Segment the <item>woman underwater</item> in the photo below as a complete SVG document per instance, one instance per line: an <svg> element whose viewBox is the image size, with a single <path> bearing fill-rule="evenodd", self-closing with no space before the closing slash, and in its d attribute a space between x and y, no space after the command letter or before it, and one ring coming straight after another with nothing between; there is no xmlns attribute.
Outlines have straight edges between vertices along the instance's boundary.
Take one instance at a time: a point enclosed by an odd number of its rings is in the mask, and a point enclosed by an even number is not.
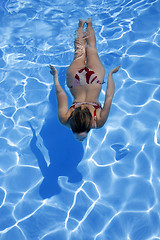
<svg viewBox="0 0 160 240"><path fill-rule="evenodd" d="M51 73L54 77L54 81L57 98L58 106L58 114L60 122L64 125L72 129L75 136L79 141L83 141L87 136L88 132L93 128L101 128L105 123L108 117L115 89L114 82L112 78L112 74L117 72L121 66L119 66L110 71L108 76L107 87L103 109L98 101L98 99L104 79L105 74L105 70L99 58L97 51L95 34L92 25L91 17L87 21L83 20L79 20L79 26L77 32L77 36L75 40L75 52L73 61L67 70L67 85L70 91L74 98L72 106L68 109L68 101L67 96L65 92L61 86L58 80L58 72L54 66L50 65ZM83 28L85 23L87 24L86 30L85 34Z"/></svg>

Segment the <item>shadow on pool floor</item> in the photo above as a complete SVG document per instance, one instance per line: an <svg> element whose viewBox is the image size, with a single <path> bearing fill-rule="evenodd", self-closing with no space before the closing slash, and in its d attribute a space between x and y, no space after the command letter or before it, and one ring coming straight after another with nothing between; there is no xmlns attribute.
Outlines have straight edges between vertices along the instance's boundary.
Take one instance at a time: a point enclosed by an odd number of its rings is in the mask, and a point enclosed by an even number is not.
<svg viewBox="0 0 160 240"><path fill-rule="evenodd" d="M40 187L39 191L42 198L48 198L59 193L60 193L61 189L57 181L59 176L67 176L69 182L73 183L78 182L82 180L82 176L77 169L77 164L81 161L84 152L82 144L75 139L73 134L71 130L61 125L58 120L57 113L57 106L55 93L53 88L49 99L51 111L50 117L46 119L41 131L40 134L43 140L43 142L48 151L49 156L50 160L50 165L48 166L40 149L36 146L37 139L35 131L30 123L30 126L33 133L33 137L30 144L32 151L36 157L41 171L44 178Z"/></svg>

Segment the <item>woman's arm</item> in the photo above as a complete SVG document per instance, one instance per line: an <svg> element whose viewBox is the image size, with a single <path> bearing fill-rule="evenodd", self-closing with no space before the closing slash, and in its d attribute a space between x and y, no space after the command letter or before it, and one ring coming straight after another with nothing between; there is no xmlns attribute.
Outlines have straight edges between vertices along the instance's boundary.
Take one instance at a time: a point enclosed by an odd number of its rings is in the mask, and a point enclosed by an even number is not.
<svg viewBox="0 0 160 240"><path fill-rule="evenodd" d="M66 94L62 87L61 86L58 79L58 74L57 70L54 66L50 65L49 66L50 70L51 69L50 73L53 75L54 79L54 84L57 98L58 106L58 116L61 123L65 125L67 122L68 103L68 99Z"/></svg>
<svg viewBox="0 0 160 240"><path fill-rule="evenodd" d="M114 93L115 87L114 82L112 76L112 74L117 72L119 70L120 66L117 67L113 69L113 70L109 72L107 84L107 88L105 96L104 106L103 107L100 114L100 119L98 119L97 125L98 127L102 127L105 123L107 119L109 114L112 101Z"/></svg>

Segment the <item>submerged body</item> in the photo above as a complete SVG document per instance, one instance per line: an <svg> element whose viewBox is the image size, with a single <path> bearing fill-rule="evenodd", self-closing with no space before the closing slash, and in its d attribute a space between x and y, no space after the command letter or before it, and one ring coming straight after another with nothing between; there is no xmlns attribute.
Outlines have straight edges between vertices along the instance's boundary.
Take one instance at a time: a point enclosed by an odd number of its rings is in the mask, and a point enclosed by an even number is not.
<svg viewBox="0 0 160 240"><path fill-rule="evenodd" d="M96 109L96 125L95 122L95 118L93 118L92 124L92 128L96 128L101 127L98 125L98 121L100 118L101 107L99 103L98 99L101 89L101 85L99 84L93 84L88 86L89 85L78 86L74 88L70 89L71 92L74 98L74 100L73 104L68 111L67 116L68 119L69 117L74 110L73 106L76 102L77 103L75 107L75 108L81 106L82 109L86 108L87 106L93 117ZM99 107L95 109L95 106L97 106Z"/></svg>
<svg viewBox="0 0 160 240"><path fill-rule="evenodd" d="M111 75L119 70L119 66L111 71L109 72L106 92L104 104L103 108L101 108L98 98L104 81L105 74L105 70L100 60L97 52L95 35L92 26L91 18L86 21L82 20L79 21L79 27L77 31L77 37L75 40L75 50L74 59L67 71L67 80L66 80L68 88L69 88L74 99L73 105L68 109L68 101L67 96L64 91L61 87L58 80L58 72L54 67L50 65L51 71L54 77L54 81L57 95L58 107L58 113L60 122L67 127L71 127L74 134L79 140L83 140L87 135L88 131L92 128L98 128L102 127L105 123L108 117L112 100L114 93L114 82ZM86 32L83 31L83 27L86 22L87 24ZM84 125L86 120L86 126Z"/></svg>

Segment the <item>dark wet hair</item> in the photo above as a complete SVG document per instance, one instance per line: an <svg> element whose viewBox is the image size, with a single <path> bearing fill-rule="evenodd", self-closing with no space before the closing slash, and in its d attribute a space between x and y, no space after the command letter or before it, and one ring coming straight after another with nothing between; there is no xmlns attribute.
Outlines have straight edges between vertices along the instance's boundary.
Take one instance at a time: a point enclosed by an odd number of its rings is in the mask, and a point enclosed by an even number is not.
<svg viewBox="0 0 160 240"><path fill-rule="evenodd" d="M75 108L75 109L71 114L69 118L69 123L73 132L74 133L89 132L92 126L92 116L88 108L87 107L82 110L81 107L77 107L79 108Z"/></svg>

